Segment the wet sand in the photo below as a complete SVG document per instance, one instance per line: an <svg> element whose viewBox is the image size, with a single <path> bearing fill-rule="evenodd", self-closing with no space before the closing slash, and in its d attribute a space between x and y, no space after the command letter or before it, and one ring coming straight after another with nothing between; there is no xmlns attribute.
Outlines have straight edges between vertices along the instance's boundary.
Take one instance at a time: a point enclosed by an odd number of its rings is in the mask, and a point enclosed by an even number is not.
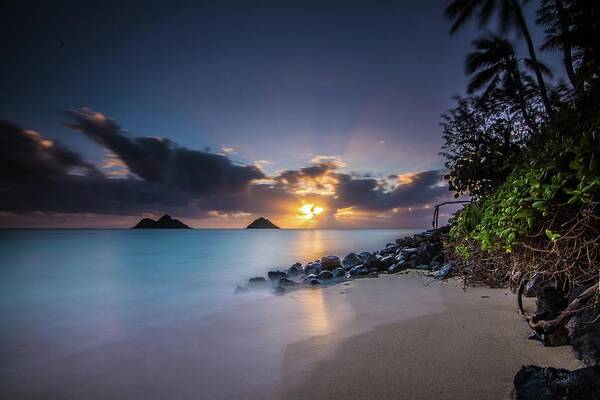
<svg viewBox="0 0 600 400"><path fill-rule="evenodd" d="M263 293L251 293L240 296L237 306L211 316L158 323L139 334L119 336L114 341L87 348L49 353L37 348L15 349L28 356L0 366L0 397L14 399L194 399L399 399L508 398L513 375L521 365L531 363L569 368L578 365L568 348L544 348L538 343L526 340L528 329L516 311L514 295L504 290L470 289L465 293L458 282L423 286L430 278L402 275L358 280L323 289L306 289L280 296Z"/></svg>
<svg viewBox="0 0 600 400"><path fill-rule="evenodd" d="M526 339L530 332L521 316L517 314L515 295L504 289L472 288L462 291L462 282L452 281L448 283L434 283L428 287L418 283L418 294L404 297L396 311L390 311L398 318L398 322L381 325L369 331L344 340L337 348L334 354L321 362L298 383L288 385L281 396L287 399L512 399L513 376L522 365L533 364L566 368L576 368L581 365L575 358L570 347L544 348L541 343ZM356 286L357 296L347 297L356 312L356 319L349 325L360 324L361 319L369 317L371 307L378 307L364 303L365 298L378 291L378 283L385 281L394 282L398 277L381 277L378 282L360 281ZM314 338L288 347L285 360L285 370L291 383L293 377L290 373L300 361L320 346L319 341L327 342L326 338ZM442 297L441 307L437 313L411 317L405 313L406 307L417 309L433 295ZM533 309L534 303L527 298L526 307Z"/></svg>

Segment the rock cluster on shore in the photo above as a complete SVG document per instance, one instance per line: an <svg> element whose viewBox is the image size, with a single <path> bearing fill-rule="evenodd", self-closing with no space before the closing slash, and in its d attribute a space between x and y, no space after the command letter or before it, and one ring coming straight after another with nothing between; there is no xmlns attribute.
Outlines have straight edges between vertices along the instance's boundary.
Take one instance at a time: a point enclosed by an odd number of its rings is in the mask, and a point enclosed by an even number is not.
<svg viewBox="0 0 600 400"><path fill-rule="evenodd" d="M234 292L241 293L254 289L266 289L271 288L277 295L293 289L304 287L315 287L330 285L357 278L376 278L381 274L394 274L401 273L409 269L433 272L436 279L446 279L453 272L453 263L444 264L443 259L441 238L442 230L430 230L413 236L398 239L393 243L388 243L383 249L373 252L349 253L341 259L334 255L323 256L320 260L316 260L303 265L298 262L286 269L272 270L267 273L267 280L263 277L252 277L246 286L238 286Z"/></svg>

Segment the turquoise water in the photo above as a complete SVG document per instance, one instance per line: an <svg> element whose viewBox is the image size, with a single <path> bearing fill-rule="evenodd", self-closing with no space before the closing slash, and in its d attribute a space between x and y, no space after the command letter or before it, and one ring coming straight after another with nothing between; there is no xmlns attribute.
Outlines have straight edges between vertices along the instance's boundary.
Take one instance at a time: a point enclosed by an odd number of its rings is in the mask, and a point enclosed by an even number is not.
<svg viewBox="0 0 600 400"><path fill-rule="evenodd" d="M327 254L343 255L350 251L376 250L397 238L413 232L408 230L281 230L275 231L217 230L136 231L126 230L0 230L0 310L3 321L0 327L0 368L5 371L40 356L60 356L91 347L116 341L151 330L161 325L214 313L252 296L232 294L236 284L246 284L248 277L265 274L270 268L286 268L297 261L304 263Z"/></svg>

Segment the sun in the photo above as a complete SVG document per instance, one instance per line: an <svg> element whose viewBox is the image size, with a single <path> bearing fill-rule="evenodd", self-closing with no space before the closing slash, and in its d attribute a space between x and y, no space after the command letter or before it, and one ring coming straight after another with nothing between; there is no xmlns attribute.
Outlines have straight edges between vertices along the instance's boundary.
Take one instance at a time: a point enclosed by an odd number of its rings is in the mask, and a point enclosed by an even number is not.
<svg viewBox="0 0 600 400"><path fill-rule="evenodd" d="M300 207L299 212L299 217L307 221L312 221L316 220L317 216L323 212L324 208L320 206L317 206L311 203L305 203Z"/></svg>

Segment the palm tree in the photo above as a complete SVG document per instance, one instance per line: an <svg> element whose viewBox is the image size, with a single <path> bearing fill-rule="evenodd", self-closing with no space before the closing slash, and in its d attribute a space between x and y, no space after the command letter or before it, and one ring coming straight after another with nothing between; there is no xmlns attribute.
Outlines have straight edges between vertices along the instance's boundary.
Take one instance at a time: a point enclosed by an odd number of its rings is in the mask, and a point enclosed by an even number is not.
<svg viewBox="0 0 600 400"><path fill-rule="evenodd" d="M468 55L466 59L466 73L472 77L467 89L470 94L485 88L482 98L486 100L492 93L502 93L516 102L527 125L532 131L537 132L538 128L528 112L527 94L521 78L521 74L513 45L507 40L491 34L472 41L476 50ZM524 60L527 65L531 60Z"/></svg>
<svg viewBox="0 0 600 400"><path fill-rule="evenodd" d="M516 27L526 40L527 45L532 66L533 66L542 100L547 113L551 116L552 110L548 97L546 88L542 73L542 67L537 58L534 45L520 4L518 0L453 0L445 11L446 17L454 21L453 22L450 32L455 33L459 29L476 13L478 13L479 24L483 26L487 24L494 12L498 11L501 29L505 32L512 26Z"/></svg>
<svg viewBox="0 0 600 400"><path fill-rule="evenodd" d="M546 28L546 40L541 48L542 50L553 49L561 49L563 53L563 61L567 75L574 89L577 91L581 88L579 80L575 71L572 52L571 25L569 9L562 0L542 0L540 9L538 11L538 15L537 22Z"/></svg>

